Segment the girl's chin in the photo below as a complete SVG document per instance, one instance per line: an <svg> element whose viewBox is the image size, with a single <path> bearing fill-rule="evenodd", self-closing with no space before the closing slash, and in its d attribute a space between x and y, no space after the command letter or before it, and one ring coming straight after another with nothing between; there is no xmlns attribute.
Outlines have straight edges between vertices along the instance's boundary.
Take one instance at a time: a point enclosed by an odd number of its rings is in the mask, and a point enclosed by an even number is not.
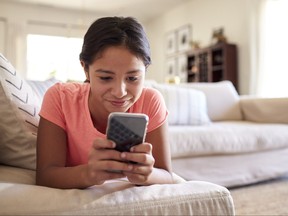
<svg viewBox="0 0 288 216"><path fill-rule="evenodd" d="M124 112L128 111L130 107L111 107L107 110L109 110L109 112Z"/></svg>
<svg viewBox="0 0 288 216"><path fill-rule="evenodd" d="M124 104L121 105L117 104L116 105L112 103L110 103L107 108L107 110L109 110L111 112L125 112L129 110L129 109L132 105L132 103L128 103Z"/></svg>
<svg viewBox="0 0 288 216"><path fill-rule="evenodd" d="M125 108L117 108L115 109L115 108L110 110L113 112L125 112L129 109Z"/></svg>

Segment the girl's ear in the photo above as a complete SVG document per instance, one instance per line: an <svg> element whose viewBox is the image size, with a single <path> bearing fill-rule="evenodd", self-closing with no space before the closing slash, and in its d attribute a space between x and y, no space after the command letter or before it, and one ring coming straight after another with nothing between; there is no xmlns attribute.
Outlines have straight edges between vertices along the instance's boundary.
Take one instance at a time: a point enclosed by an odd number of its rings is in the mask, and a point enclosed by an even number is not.
<svg viewBox="0 0 288 216"><path fill-rule="evenodd" d="M85 71L86 78L84 82L86 83L90 83L89 73Z"/></svg>
<svg viewBox="0 0 288 216"><path fill-rule="evenodd" d="M86 78L85 82L90 82L89 72L87 71L85 71L85 74Z"/></svg>
<svg viewBox="0 0 288 216"><path fill-rule="evenodd" d="M84 62L82 60L81 62L81 66L82 66L85 73L86 78L85 82L90 82L89 71Z"/></svg>

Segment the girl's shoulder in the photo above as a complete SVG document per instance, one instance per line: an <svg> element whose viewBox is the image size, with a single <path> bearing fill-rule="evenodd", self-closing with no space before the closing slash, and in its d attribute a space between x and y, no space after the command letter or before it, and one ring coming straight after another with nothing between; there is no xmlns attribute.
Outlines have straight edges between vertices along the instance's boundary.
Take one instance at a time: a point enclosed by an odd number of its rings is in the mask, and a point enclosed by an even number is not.
<svg viewBox="0 0 288 216"><path fill-rule="evenodd" d="M89 92L89 84L85 83L80 83L74 82L62 83L60 82L55 84L51 87L50 87L49 91L55 93L53 94L68 95L79 95L85 94L88 90Z"/></svg>
<svg viewBox="0 0 288 216"><path fill-rule="evenodd" d="M164 102L163 98L160 92L157 90L151 87L144 87L142 91L142 93L140 97L137 101L132 107L131 111L134 112L142 112L147 114L148 113L156 107L163 106Z"/></svg>
<svg viewBox="0 0 288 216"><path fill-rule="evenodd" d="M160 91L159 91L156 89L152 87L144 87L142 93L143 100L147 100L152 101L150 100L160 101L158 100L162 101L163 100L163 96Z"/></svg>
<svg viewBox="0 0 288 216"><path fill-rule="evenodd" d="M144 87L142 93L142 95L145 95L145 97L149 97L153 96L157 97L161 96L161 93L156 89L152 87Z"/></svg>

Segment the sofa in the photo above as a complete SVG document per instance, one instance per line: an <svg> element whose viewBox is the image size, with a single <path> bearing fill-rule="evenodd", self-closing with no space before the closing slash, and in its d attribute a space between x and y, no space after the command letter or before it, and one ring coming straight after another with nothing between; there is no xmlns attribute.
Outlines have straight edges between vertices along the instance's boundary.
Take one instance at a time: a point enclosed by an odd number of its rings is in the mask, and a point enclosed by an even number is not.
<svg viewBox="0 0 288 216"><path fill-rule="evenodd" d="M230 81L222 81L215 83L197 83L165 84L149 81L147 85L156 88L163 94L167 107L170 112L169 119L169 138L171 149L172 164L174 172L187 180L194 180L207 181L230 188L251 184L279 177L288 174L288 98L263 98L252 96L239 95L233 85Z"/></svg>
<svg viewBox="0 0 288 216"><path fill-rule="evenodd" d="M45 81L30 81L23 79L7 59L0 53L0 215L235 215L233 200L228 189L220 185L204 181L187 181L173 172L174 184L169 184L145 186L136 186L129 183L126 178L108 181L101 185L97 185L84 189L72 189L62 190L35 185L36 147L37 130L39 119L38 112L42 102L43 95L47 89L57 81L52 78Z"/></svg>

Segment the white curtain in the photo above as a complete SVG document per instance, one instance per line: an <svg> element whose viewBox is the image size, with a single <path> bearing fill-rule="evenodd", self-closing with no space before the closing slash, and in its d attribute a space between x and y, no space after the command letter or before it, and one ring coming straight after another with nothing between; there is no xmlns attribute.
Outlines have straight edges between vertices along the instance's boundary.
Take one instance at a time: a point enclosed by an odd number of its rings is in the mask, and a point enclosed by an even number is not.
<svg viewBox="0 0 288 216"><path fill-rule="evenodd" d="M6 54L6 48L5 44L6 40L6 20L1 18L0 16L0 53L4 54L5 56Z"/></svg>
<svg viewBox="0 0 288 216"><path fill-rule="evenodd" d="M259 37L258 64L257 82L256 89L256 94L260 96L267 97L288 97L288 65L287 67L288 59L288 4L288 0L265 0L261 6L261 9L259 23L259 32L258 39Z"/></svg>

